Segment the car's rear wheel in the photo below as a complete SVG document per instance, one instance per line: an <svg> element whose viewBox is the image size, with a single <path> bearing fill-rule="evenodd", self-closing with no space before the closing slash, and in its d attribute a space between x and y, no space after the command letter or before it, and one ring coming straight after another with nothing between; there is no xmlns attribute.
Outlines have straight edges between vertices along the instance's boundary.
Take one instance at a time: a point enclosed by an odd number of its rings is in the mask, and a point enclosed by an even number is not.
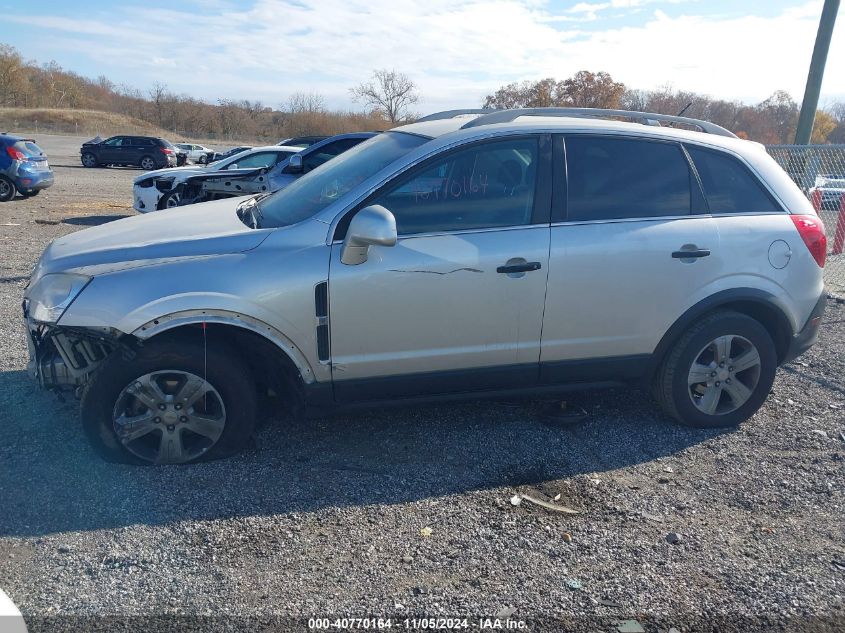
<svg viewBox="0 0 845 633"><path fill-rule="evenodd" d="M730 311L720 311L707 316L689 328L673 347L658 372L655 382L655 395L667 414L688 425L703 428L736 426L753 415L764 402L772 386L777 365L777 352L771 336L762 324L747 315Z"/></svg>
<svg viewBox="0 0 845 633"><path fill-rule="evenodd" d="M200 164L204 164L207 162L207 158L206 155L202 155L198 157L197 162Z"/></svg>
<svg viewBox="0 0 845 633"><path fill-rule="evenodd" d="M141 158L141 159L139 164L141 168L147 171L151 171L156 169L156 164L153 158L149 156L145 156Z"/></svg>
<svg viewBox="0 0 845 633"><path fill-rule="evenodd" d="M0 202L4 202L11 201L15 196L16 192L16 188L13 182L4 176L0 176Z"/></svg>
<svg viewBox="0 0 845 633"><path fill-rule="evenodd" d="M188 463L229 456L243 449L251 437L255 425L256 392L247 367L233 350L219 346L204 349L203 345L172 341L166 344L149 343L130 361L119 353L112 356L87 385L82 397L82 416L84 429L94 447L106 461L142 464Z"/></svg>
<svg viewBox="0 0 845 633"><path fill-rule="evenodd" d="M96 157L93 153L87 152L82 154L81 159L83 166L87 168L93 168L98 166L98 162Z"/></svg>

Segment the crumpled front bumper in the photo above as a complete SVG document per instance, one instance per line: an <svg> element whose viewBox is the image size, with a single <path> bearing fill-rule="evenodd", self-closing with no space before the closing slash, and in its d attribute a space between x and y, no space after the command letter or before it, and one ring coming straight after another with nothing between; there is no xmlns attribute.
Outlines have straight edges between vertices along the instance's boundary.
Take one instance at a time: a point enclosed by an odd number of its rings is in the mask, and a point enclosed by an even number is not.
<svg viewBox="0 0 845 633"><path fill-rule="evenodd" d="M66 328L39 323L25 317L25 324L29 355L29 360L27 368L30 375L42 388L57 391L73 391L85 384L89 376L115 349L117 343L106 335L80 328Z"/></svg>

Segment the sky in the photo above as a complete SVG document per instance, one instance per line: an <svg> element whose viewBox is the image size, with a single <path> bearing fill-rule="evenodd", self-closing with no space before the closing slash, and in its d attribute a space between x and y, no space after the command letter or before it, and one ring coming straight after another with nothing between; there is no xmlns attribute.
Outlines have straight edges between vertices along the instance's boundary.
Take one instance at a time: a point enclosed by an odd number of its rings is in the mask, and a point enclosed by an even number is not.
<svg viewBox="0 0 845 633"><path fill-rule="evenodd" d="M667 86L755 104L782 88L801 101L823 1L819 0L466 0L125 0L41 0L36 3L0 1L0 42L13 45L27 58L42 63L54 60L65 68L90 77L104 75L113 81L146 90L156 82L166 84L171 91L212 101L224 98L257 100L277 108L296 92L319 92L331 109L362 109L350 99L349 88L368 79L374 69L385 68L404 72L418 85L421 98L414 111L422 114L443 109L480 106L485 96L508 82L554 77L562 80L580 70L605 71L632 88L650 89ZM845 99L845 7L839 13L824 78L821 105Z"/></svg>

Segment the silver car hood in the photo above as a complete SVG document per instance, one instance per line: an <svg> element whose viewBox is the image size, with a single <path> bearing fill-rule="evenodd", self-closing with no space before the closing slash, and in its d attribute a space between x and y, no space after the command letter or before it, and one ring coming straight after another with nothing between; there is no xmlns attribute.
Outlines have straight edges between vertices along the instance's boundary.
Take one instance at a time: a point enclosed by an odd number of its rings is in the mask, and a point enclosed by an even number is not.
<svg viewBox="0 0 845 633"><path fill-rule="evenodd" d="M241 222L236 213L236 208L245 196L192 205L118 220L56 238L46 249L37 265L32 277L33 284L42 274L72 270L89 274L96 274L172 258L204 256L243 252L257 247L272 231L251 229Z"/></svg>

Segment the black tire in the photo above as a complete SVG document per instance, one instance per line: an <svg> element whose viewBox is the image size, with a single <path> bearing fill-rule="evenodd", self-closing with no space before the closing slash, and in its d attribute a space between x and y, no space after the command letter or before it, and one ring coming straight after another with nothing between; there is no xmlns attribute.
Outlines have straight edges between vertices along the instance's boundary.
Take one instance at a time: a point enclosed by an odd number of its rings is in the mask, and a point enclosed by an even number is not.
<svg viewBox="0 0 845 633"><path fill-rule="evenodd" d="M706 316L690 327L672 347L658 370L654 384L654 395L664 411L670 416L686 425L699 428L735 427L751 417L761 406L770 392L777 367L777 355L775 345L770 334L760 322L746 315L731 311L719 311ZM702 353L708 354L708 343L724 336L735 336L739 342L752 344L759 356L759 369L753 368L754 375L742 374L745 388L751 392L744 403L732 410L714 414L705 413L696 403L691 392L705 390L705 384L691 386L688 381L695 362L701 363ZM729 409L735 403L731 394L722 395L722 390L718 390L717 405ZM721 370L714 357L714 373ZM729 375L727 382L738 379L738 375ZM712 384L718 387L720 383L716 375ZM727 369L733 371L732 367L721 367L722 373ZM701 403L704 397L696 395ZM727 391L727 384L722 388Z"/></svg>
<svg viewBox="0 0 845 633"><path fill-rule="evenodd" d="M14 183L7 177L0 175L0 202L7 202L13 200L16 194L16 188Z"/></svg>
<svg viewBox="0 0 845 633"><path fill-rule="evenodd" d="M139 162L139 166L146 171L151 171L159 168L158 166L152 156L146 155L141 158Z"/></svg>
<svg viewBox="0 0 845 633"><path fill-rule="evenodd" d="M207 158L205 155L201 155L197 160L198 164L204 164L207 162Z"/></svg>
<svg viewBox="0 0 845 633"><path fill-rule="evenodd" d="M99 166L98 160L94 154L89 152L82 153L81 159L83 166L87 168L94 168Z"/></svg>
<svg viewBox="0 0 845 633"><path fill-rule="evenodd" d="M32 197L37 196L40 192L40 190L31 190L27 191L21 191L20 193L25 197Z"/></svg>
<svg viewBox="0 0 845 633"><path fill-rule="evenodd" d="M166 342L152 342L144 346L133 360L126 360L120 352L113 354L96 373L86 387L82 395L81 412L84 431L95 449L105 461L146 465L157 463L188 463L228 457L244 449L250 441L255 427L256 405L256 391L248 367L234 351L223 345L209 343L206 355L201 341L194 343L170 340ZM225 423L222 432L212 445L201 449L201 454L186 459L155 461L139 456L136 445L132 444L133 451L120 440L115 430L114 412L125 389L141 377L151 373L169 371L189 373L205 379L221 398L225 409ZM159 429L144 436L151 438L148 443L158 442L165 432L174 430L165 420ZM179 429L180 436L187 446L184 431ZM202 438L188 433L189 439Z"/></svg>
<svg viewBox="0 0 845 633"><path fill-rule="evenodd" d="M177 207L181 205L181 188L177 188L167 192L160 198L157 204L157 209L160 210Z"/></svg>

